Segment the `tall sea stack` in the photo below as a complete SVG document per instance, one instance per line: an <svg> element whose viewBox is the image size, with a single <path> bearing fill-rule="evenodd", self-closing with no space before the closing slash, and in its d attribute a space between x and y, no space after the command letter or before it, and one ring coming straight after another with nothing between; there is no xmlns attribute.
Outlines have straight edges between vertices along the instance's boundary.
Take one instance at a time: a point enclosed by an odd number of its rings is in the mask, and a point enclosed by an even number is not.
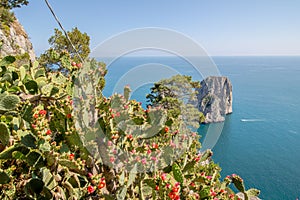
<svg viewBox="0 0 300 200"><path fill-rule="evenodd" d="M197 96L199 104L198 105L200 111L204 114L205 118L205 123L221 122L225 120L225 115L232 113L232 85L230 81L227 77L223 77L211 76L201 81L201 88L199 88Z"/></svg>

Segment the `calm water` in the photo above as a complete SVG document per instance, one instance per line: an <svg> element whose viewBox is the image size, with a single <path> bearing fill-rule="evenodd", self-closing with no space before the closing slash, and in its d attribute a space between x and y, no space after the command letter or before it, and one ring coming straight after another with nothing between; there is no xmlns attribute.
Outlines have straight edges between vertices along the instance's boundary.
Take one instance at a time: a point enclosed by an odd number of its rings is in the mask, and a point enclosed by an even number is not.
<svg viewBox="0 0 300 200"><path fill-rule="evenodd" d="M216 63L222 75L229 77L233 85L233 114L227 116L225 124L220 138L213 149L214 153L214 161L220 164L223 176L234 173L241 175L244 179L247 187L255 187L261 190L261 199L295 200L300 194L300 76L300 57L213 57L214 62ZM117 60L115 63L108 67L109 71L107 78L107 86L104 91L105 96L109 96L118 79L131 68L138 65L153 62L153 61L171 66L183 74L192 75L196 74L189 67L188 63L178 58L167 57L153 58L125 58ZM137 99L145 104L144 95L149 92L149 88L152 84L146 84L133 93L132 98ZM205 136L205 127L202 127L199 132ZM202 78L197 75L193 80L199 80Z"/></svg>

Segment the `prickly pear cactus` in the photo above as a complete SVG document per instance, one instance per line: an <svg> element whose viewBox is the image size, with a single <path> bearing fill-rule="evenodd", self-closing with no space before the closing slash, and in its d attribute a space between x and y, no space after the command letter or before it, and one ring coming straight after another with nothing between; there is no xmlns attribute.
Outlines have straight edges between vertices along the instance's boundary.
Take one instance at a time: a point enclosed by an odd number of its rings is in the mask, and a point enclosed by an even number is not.
<svg viewBox="0 0 300 200"><path fill-rule="evenodd" d="M179 164L174 163L172 166L172 170L175 180L182 184L184 179L183 180L183 176L180 168L178 165Z"/></svg>
<svg viewBox="0 0 300 200"><path fill-rule="evenodd" d="M181 126L182 122L181 113L176 111L175 107L169 110L162 107L149 107L145 110L139 102L129 99L130 93L129 85L124 88L124 95L117 94L107 98L102 96L101 92L105 84L104 76L106 72L105 66L95 60L90 60L88 64L74 63L67 52L58 53L54 50L50 52L54 60L58 61L64 69L60 71L52 71L44 68L36 62L17 67L14 56L5 57L0 62L0 195L0 199L120 199L226 199L238 199L237 195L229 188L232 183L247 198L259 195L259 191L255 189L247 190L241 178L236 175L228 176L221 182L220 177L220 167L212 161L212 151L200 152L199 136L185 126ZM80 90L73 88L79 82L84 83L87 78L92 80L90 84L80 85ZM195 126L194 122L187 126Z"/></svg>
<svg viewBox="0 0 300 200"><path fill-rule="evenodd" d="M131 90L129 86L125 86L124 89L124 97L127 102L129 99Z"/></svg>
<svg viewBox="0 0 300 200"><path fill-rule="evenodd" d="M0 122L0 141L2 145L7 146L9 144L10 136L10 131L6 124L2 122Z"/></svg>
<svg viewBox="0 0 300 200"><path fill-rule="evenodd" d="M10 178L8 174L0 170L0 184L6 184L10 182Z"/></svg>
<svg viewBox="0 0 300 200"><path fill-rule="evenodd" d="M17 106L19 102L20 104L20 98L16 95L12 94L8 94L4 93L2 95L1 93L0 106L0 111L7 111L15 109Z"/></svg>

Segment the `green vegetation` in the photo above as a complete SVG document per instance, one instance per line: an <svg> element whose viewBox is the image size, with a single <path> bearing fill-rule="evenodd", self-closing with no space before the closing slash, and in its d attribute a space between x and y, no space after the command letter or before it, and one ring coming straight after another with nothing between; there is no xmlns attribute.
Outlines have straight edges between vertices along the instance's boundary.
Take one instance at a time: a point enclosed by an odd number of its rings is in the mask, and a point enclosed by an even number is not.
<svg viewBox="0 0 300 200"><path fill-rule="evenodd" d="M16 19L13 12L11 12L11 9L20 7L23 5L27 5L29 2L26 0L0 0L0 22L1 20L0 28L5 29L9 29L10 24Z"/></svg>
<svg viewBox="0 0 300 200"><path fill-rule="evenodd" d="M151 127L148 126L154 113L158 116L156 112L164 113L169 110L154 108L144 110L139 103L133 100L126 100L122 95L115 95L107 99L102 96L97 97L98 121L105 136L101 142L106 148L98 148L99 158L95 160L95 155L90 153L80 139L80 134L75 129L75 122L72 113L72 88L79 71L78 66L72 66L72 59L66 67L71 73L52 72L46 73L46 70L37 63L20 66L14 66L15 58L9 56L1 60L0 84L1 88L0 117L1 141L0 164L1 168L0 177L1 199L71 199L75 198L92 199L150 199L237 199L234 193L228 186L232 183L242 192L248 196L257 195L258 191L253 189L246 191L242 179L235 175L229 176L222 181L220 179L220 167L211 161L212 152L209 150L203 153L197 152L200 146L197 134L184 127L181 119L170 116L165 120L157 122L158 131L157 135L151 135ZM147 135L138 135L135 126L129 126L125 129L118 126L123 119L131 119L136 124L149 130ZM141 173L135 173L135 169L141 169L155 159L164 160L165 167L150 171L145 171ZM126 153L132 155L124 166L116 169L111 167L121 159L115 153L115 149L120 149ZM88 70L98 70L98 76L105 76L105 69L101 63L91 62ZM188 145L188 149L173 160L168 160L168 155L175 155L181 145ZM103 81L96 83L98 90L103 89ZM178 143L174 142L173 138L183 139ZM158 157L160 151L162 156ZM112 163L107 165L102 163Z"/></svg>
<svg viewBox="0 0 300 200"><path fill-rule="evenodd" d="M79 63L81 62L80 56L83 60L87 59L90 52L89 43L90 45L90 38L86 33L82 33L77 29L79 28L75 28L71 31L67 32L69 38L74 45L77 51L77 54L65 35L59 30L55 28L55 34L49 38L48 43L49 41L50 47L50 48L43 53L40 57L39 60L40 64L49 68L49 67L53 67L53 65L54 65L60 69L64 69L65 67L63 62L65 61L61 58L63 58L67 56L74 62Z"/></svg>
<svg viewBox="0 0 300 200"><path fill-rule="evenodd" d="M79 58L60 31L55 30L55 35L48 40L52 47L40 57L40 62L18 62L18 57L8 56L0 59L0 199L64 199L189 199L205 199L209 200L226 199L239 199L229 185L233 185L245 195L245 200L260 193L255 189L246 190L242 179L234 174L221 180L220 174L221 168L213 162L211 149L200 154L199 136L188 127L198 125L201 114L195 109L188 113L195 101L195 88L200 87L199 82L193 82L189 76L178 76L161 81L153 86L148 97L150 105L145 111L139 102L129 99L130 87L124 87L124 95L118 94L105 98L101 92L105 85L106 68L104 64L88 58L89 51L89 37L75 28L68 34L86 63L81 63ZM48 70L52 64L59 66L59 70ZM14 7L25 3L25 1L15 1Z"/></svg>
<svg viewBox="0 0 300 200"><path fill-rule="evenodd" d="M220 181L220 167L211 161L212 152L209 150L203 153L198 153L199 145L197 133L192 132L184 126L179 113L176 118L169 114L165 120L161 117L154 124L158 129L157 134L151 135L154 130L148 125L153 124L153 116L162 116L169 111L162 107L143 109L139 103L133 100L129 100L120 95L115 95L107 99L101 95L96 98L96 110L103 137L96 139L103 145L97 145L95 138L89 140L90 144L94 144L97 154L87 149L80 139L82 133L76 131L72 105L73 87L78 76L78 66L72 66L72 60L68 60L68 64L64 65L70 73L66 74L59 72L49 72L37 63L20 66L15 66L15 57L8 56L1 60L0 85L1 100L0 105L1 152L0 153L1 199L61 199L86 198L97 199L101 198L110 199L191 199L237 199L234 193L228 186L232 183L247 196L257 195L259 191L252 189L246 191L242 179L235 175L229 176ZM82 67L92 71L92 77L103 77L106 71L103 65L94 61ZM121 158L117 156L121 149L128 158L122 167L115 168L114 165L120 162ZM143 170L150 162L161 159L153 170ZM104 80L92 83L100 91L104 88ZM119 127L120 123L125 120L130 120L125 127ZM143 128L146 135L139 135L137 129ZM168 159L170 155L177 155L173 160ZM91 132L92 128L84 131L85 135ZM189 149L183 152L177 151L185 147ZM138 168L142 173L135 173ZM66 55L65 60L70 57Z"/></svg>
<svg viewBox="0 0 300 200"><path fill-rule="evenodd" d="M192 81L192 76L187 76L177 75L167 79L162 80L155 84L151 89L151 93L147 95L147 98L150 106L154 107L161 106L167 110L169 118L178 118L181 114L181 116L185 116L185 120L190 125L196 128L199 126L199 121L204 123L204 115L198 111L197 106L198 102L197 101L197 94L196 89L201 87L199 81Z"/></svg>
<svg viewBox="0 0 300 200"><path fill-rule="evenodd" d="M18 8L24 5L28 5L29 1L27 0L0 0L0 7L2 7L8 9Z"/></svg>
<svg viewBox="0 0 300 200"><path fill-rule="evenodd" d="M0 8L0 16L1 24L0 28L1 27L3 28L1 29L6 28L15 20L15 17L13 13L9 10L5 8L1 7Z"/></svg>

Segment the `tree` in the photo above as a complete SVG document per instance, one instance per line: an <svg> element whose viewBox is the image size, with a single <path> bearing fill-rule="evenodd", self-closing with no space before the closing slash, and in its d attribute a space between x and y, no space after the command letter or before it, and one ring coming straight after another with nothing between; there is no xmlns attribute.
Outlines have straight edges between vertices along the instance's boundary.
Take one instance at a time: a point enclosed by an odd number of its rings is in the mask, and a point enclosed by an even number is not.
<svg viewBox="0 0 300 200"><path fill-rule="evenodd" d="M8 9L18 8L24 5L28 5L29 1L27 0L0 0L0 7L2 7Z"/></svg>
<svg viewBox="0 0 300 200"><path fill-rule="evenodd" d="M168 79L164 79L154 84L154 87L151 88L151 94L147 94L148 101L152 105L159 104L157 103L162 104L163 102L163 106L167 109L171 108L172 107L172 103L165 101L164 101L167 97L172 98L178 98L187 103L195 103L196 99L196 93L195 89L200 88L200 84L199 81L192 81L192 80L191 76L180 75L176 75Z"/></svg>
<svg viewBox="0 0 300 200"><path fill-rule="evenodd" d="M88 33L83 33L77 29L77 26L70 31L67 32L69 38L76 50L76 52L69 41L65 35L60 30L56 29L54 31L54 35L50 37L48 41L51 47L47 50L40 56L39 61L42 65L49 67L51 67L55 64L58 68L62 68L62 64L60 62L61 58L64 56L68 55L73 62L80 63L81 61L80 57L84 60L87 59L90 52L90 46L89 48L90 41L90 37L86 34Z"/></svg>
<svg viewBox="0 0 300 200"><path fill-rule="evenodd" d="M200 88L200 84L199 81L192 81L192 76L177 75L168 79L164 79L154 84L154 87L151 88L151 93L146 96L148 100L150 106L155 106L153 107L161 106L167 110L170 117L176 118L181 115L185 115L187 120L190 122L202 122L203 118L203 114L197 110L197 103L196 88Z"/></svg>

